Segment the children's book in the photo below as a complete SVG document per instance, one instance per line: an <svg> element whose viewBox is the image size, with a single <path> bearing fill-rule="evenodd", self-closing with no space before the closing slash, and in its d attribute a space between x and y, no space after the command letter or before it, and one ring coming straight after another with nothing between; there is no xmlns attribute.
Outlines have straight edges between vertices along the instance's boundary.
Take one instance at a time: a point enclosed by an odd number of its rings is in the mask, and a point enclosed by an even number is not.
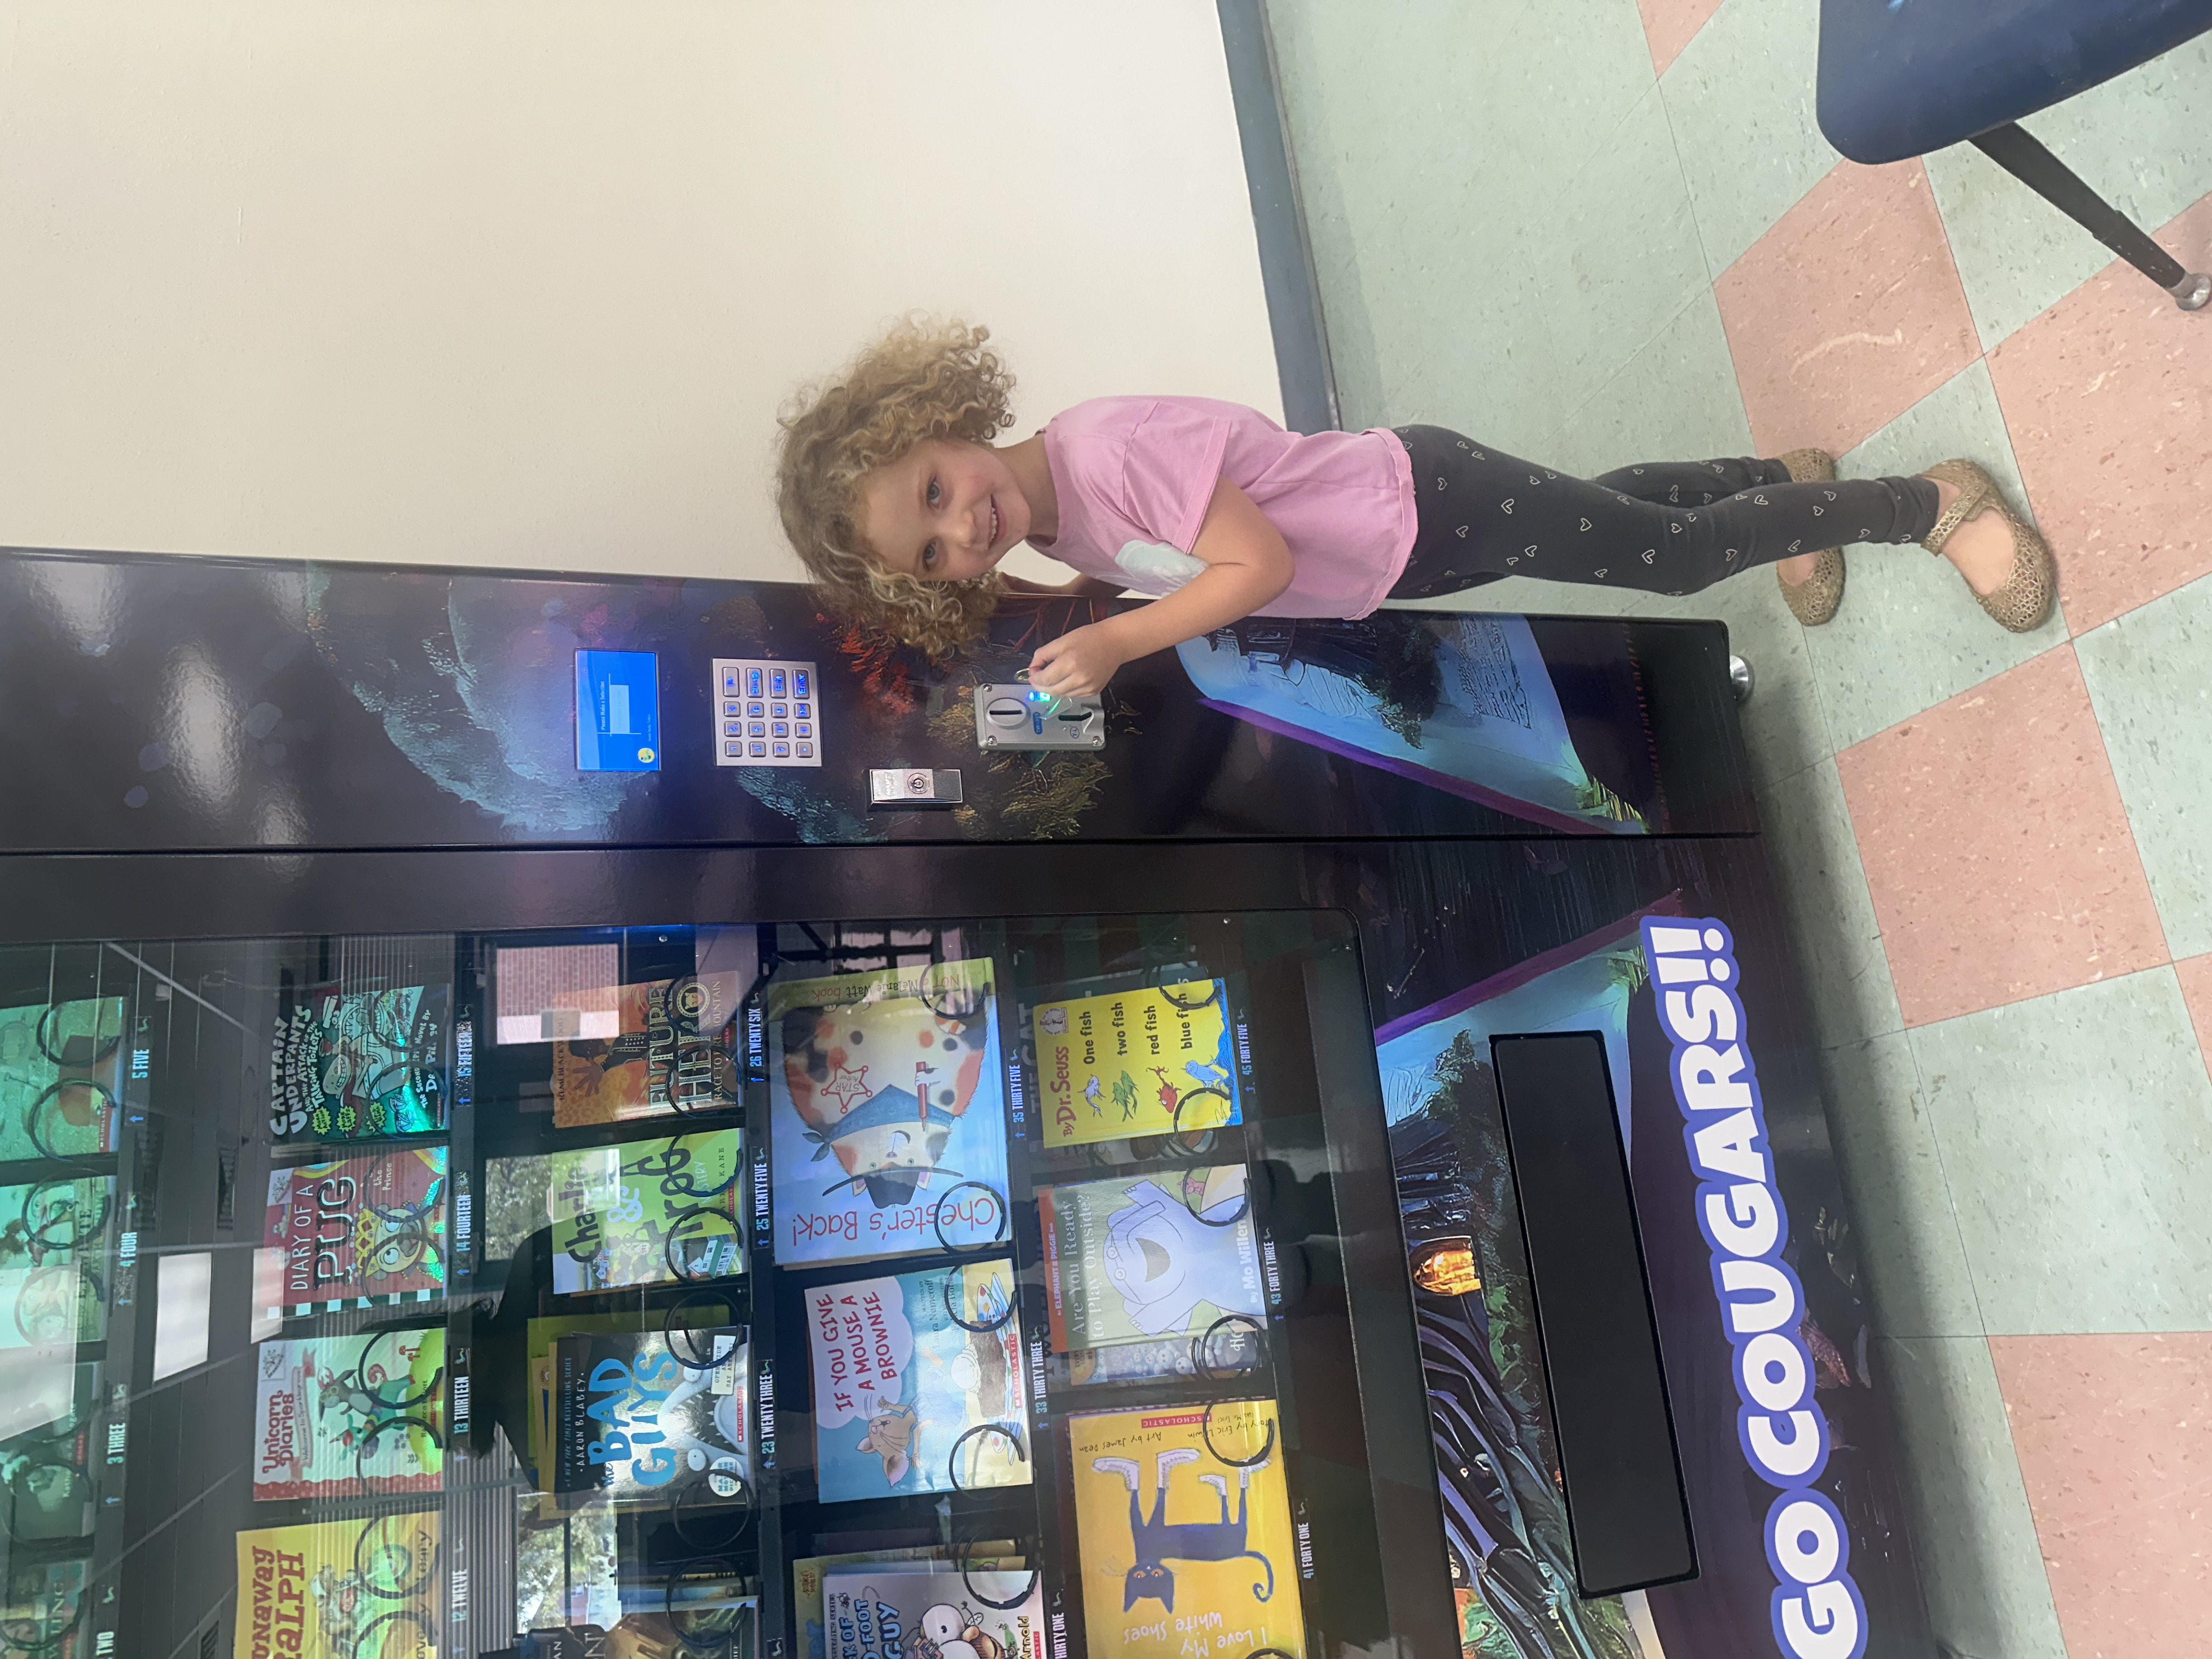
<svg viewBox="0 0 2212 1659"><path fill-rule="evenodd" d="M1074 1415L1067 1422L1089 1651L1148 1659L1220 1654L1236 1659L1263 1648L1304 1659L1305 1636L1276 1402L1254 1400L1196 1406Z"/></svg>
<svg viewBox="0 0 2212 1659"><path fill-rule="evenodd" d="M1212 1326L1200 1335L1169 1337L1047 1353L1046 1373L1052 1387L1061 1388L1157 1381L1203 1375L1218 1382L1255 1370L1265 1362L1265 1338L1261 1328L1239 1320Z"/></svg>
<svg viewBox="0 0 2212 1659"><path fill-rule="evenodd" d="M1174 1133L1188 1135L1241 1121L1250 1060L1243 1018L1232 1012L1227 982L1218 978L1040 1001L1031 1013L1042 1130L1047 1146L1066 1146Z"/></svg>
<svg viewBox="0 0 2212 1659"><path fill-rule="evenodd" d="M826 1659L1045 1659L1042 1575L1027 1571L994 1571L922 1562L832 1568L825 1576L823 1591Z"/></svg>
<svg viewBox="0 0 2212 1659"><path fill-rule="evenodd" d="M799 1638L799 1659L828 1659L823 1591L825 1576L832 1570L866 1566L892 1570L912 1569L917 1563L925 1570L950 1561L946 1552L939 1547L930 1546L823 1555L799 1559L793 1564L793 1615ZM974 1545L965 1552L965 1564L971 1571L1024 1570L1028 1564L1009 1541Z"/></svg>
<svg viewBox="0 0 2212 1659"><path fill-rule="evenodd" d="M282 1304L264 1312L299 1316L348 1307L434 1300L446 1293L448 1261L448 1147L437 1144L276 1169L270 1173L263 1245L282 1254Z"/></svg>
<svg viewBox="0 0 2212 1659"><path fill-rule="evenodd" d="M1006 1109L992 964L987 957L818 979L772 981L767 993L774 1208L778 1260L789 1263L856 1261L980 1244L1004 1236L1006 1222Z"/></svg>
<svg viewBox="0 0 2212 1659"><path fill-rule="evenodd" d="M556 1495L607 1492L617 1503L669 1503L685 1487L703 1486L704 1494L686 1499L704 1504L735 1498L750 1489L749 1385L745 1333L738 1328L682 1331L674 1345L657 1329L562 1335L553 1343L552 1487Z"/></svg>
<svg viewBox="0 0 2212 1659"><path fill-rule="evenodd" d="M106 1333L108 1242L114 1228L115 1182L112 1176L86 1176L0 1187L0 1214L11 1218L0 1225L0 1302L13 1316L0 1321L0 1348L52 1348L100 1340Z"/></svg>
<svg viewBox="0 0 2212 1659"><path fill-rule="evenodd" d="M3 1591L0 1593L0 1638L9 1653L41 1659L76 1659L91 1651L90 1620L83 1617L88 1564L83 1559L6 1562Z"/></svg>
<svg viewBox="0 0 2212 1659"><path fill-rule="evenodd" d="M125 1042L125 1000L118 996L35 1004L0 1010L0 1163L113 1151L117 1104L123 1089L129 1048Z"/></svg>
<svg viewBox="0 0 2212 1659"><path fill-rule="evenodd" d="M553 1289L562 1294L675 1282L698 1283L744 1273L744 1257L738 1222L744 1164L742 1130L732 1127L554 1153L544 1158L544 1215L552 1225Z"/></svg>
<svg viewBox="0 0 2212 1659"><path fill-rule="evenodd" d="M279 1143L343 1141L435 1132L448 1125L453 1027L450 985L415 985L371 992L320 986L281 999L272 1041L270 1134Z"/></svg>
<svg viewBox="0 0 2212 1659"><path fill-rule="evenodd" d="M1264 1321L1266 1300L1244 1164L1226 1164L1153 1176L1133 1176L1040 1188L1037 1195L1043 1234L1052 1347L1061 1352L1145 1340L1178 1332L1195 1338L1232 1315Z"/></svg>
<svg viewBox="0 0 2212 1659"><path fill-rule="evenodd" d="M731 1108L742 1104L742 1082L729 1028L747 988L735 973L722 973L620 986L618 1000L619 1035L605 1039L571 1039L553 1044L552 1086L555 1124L566 1127Z"/></svg>
<svg viewBox="0 0 2212 1659"><path fill-rule="evenodd" d="M449 1589L441 1570L441 1513L432 1510L240 1531L236 1535L237 1589L234 1659L421 1659L444 1650L443 1613Z"/></svg>
<svg viewBox="0 0 2212 1659"><path fill-rule="evenodd" d="M817 1286L805 1292L814 1390L817 1474L820 1498L830 1502L989 1486L1026 1485L1032 1478L1021 1334L1010 1261L961 1261L903 1274Z"/></svg>
<svg viewBox="0 0 2212 1659"><path fill-rule="evenodd" d="M255 1500L300 1499L386 1492L434 1492L441 1486L446 1416L445 1331L434 1328L268 1341L258 1348L252 1491Z"/></svg>

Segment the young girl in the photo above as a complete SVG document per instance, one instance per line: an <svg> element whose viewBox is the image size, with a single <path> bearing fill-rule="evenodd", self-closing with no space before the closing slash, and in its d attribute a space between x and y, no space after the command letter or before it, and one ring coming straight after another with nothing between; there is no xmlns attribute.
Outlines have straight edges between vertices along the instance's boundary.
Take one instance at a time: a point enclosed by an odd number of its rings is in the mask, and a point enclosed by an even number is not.
<svg viewBox="0 0 2212 1659"><path fill-rule="evenodd" d="M1917 541L1954 562L1985 611L2014 632L2039 626L2051 605L2055 574L2048 549L1972 462L1947 460L1917 477L1837 480L1832 457L1807 448L1778 459L1644 464L1587 482L1522 461L1433 425L1297 435L1244 405L1189 398L1108 398L1076 404L1031 437L1002 447L991 443L1011 422L1012 379L979 327L906 322L870 348L843 374L805 392L783 419L778 501L787 533L833 606L940 657L980 636L1002 591L1158 594L1158 601L1062 635L1035 653L1030 683L1056 696L1097 694L1121 664L1250 616L1359 618L1389 599L1430 599L1515 574L1680 594L1771 562L1792 612L1810 626L1833 617L1844 589L1843 543ZM1066 586L1042 589L997 574L997 563L1023 540L1078 573Z"/></svg>

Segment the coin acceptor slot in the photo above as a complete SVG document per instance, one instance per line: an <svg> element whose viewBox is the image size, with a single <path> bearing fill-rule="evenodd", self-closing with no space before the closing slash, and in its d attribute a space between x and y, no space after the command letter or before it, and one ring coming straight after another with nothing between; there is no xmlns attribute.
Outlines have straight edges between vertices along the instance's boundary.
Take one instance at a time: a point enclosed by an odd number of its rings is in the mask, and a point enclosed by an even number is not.
<svg viewBox="0 0 2212 1659"><path fill-rule="evenodd" d="M1058 697L1024 683L980 685L974 693L976 737L979 747L988 750L1097 750L1105 743L1105 720L1102 700L1096 697Z"/></svg>

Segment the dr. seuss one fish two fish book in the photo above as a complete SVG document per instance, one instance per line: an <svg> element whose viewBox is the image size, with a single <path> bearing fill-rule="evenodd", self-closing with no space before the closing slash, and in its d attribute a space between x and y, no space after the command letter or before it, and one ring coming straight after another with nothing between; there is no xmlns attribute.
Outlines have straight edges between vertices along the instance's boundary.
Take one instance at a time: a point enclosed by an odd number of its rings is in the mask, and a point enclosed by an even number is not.
<svg viewBox="0 0 2212 1659"><path fill-rule="evenodd" d="M1241 1121L1243 1086L1249 1072L1242 1022L1233 1018L1225 981L1214 980L1123 990L1038 1003L1032 1012L1032 1031L1046 1143L1060 1146L1209 1129Z"/></svg>
<svg viewBox="0 0 2212 1659"><path fill-rule="evenodd" d="M1006 1110L991 962L983 958L772 984L767 995L775 1254L784 1263L854 1261L981 1243L1001 1236L1006 1219Z"/></svg>
<svg viewBox="0 0 2212 1659"><path fill-rule="evenodd" d="M824 1502L1030 1482L1031 1469L1020 1323L1012 1300L1012 1263L998 1261L951 1262L928 1270L815 1287L805 1293L814 1389L817 1475Z"/></svg>
<svg viewBox="0 0 2212 1659"><path fill-rule="evenodd" d="M1293 1534L1275 1401L1245 1401L1073 1416L1068 1425L1089 1651L1138 1659L1241 1659L1257 1650L1273 1650L1302 1659L1305 1651Z"/></svg>

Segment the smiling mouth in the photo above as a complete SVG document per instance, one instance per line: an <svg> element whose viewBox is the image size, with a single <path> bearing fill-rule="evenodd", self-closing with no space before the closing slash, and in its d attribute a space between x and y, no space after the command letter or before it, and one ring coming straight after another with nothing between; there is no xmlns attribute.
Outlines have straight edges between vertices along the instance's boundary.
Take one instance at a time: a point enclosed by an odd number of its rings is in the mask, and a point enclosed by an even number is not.
<svg viewBox="0 0 2212 1659"><path fill-rule="evenodd" d="M994 498L990 502L991 519L988 546L994 548L1000 537L1001 524L1000 511Z"/></svg>

